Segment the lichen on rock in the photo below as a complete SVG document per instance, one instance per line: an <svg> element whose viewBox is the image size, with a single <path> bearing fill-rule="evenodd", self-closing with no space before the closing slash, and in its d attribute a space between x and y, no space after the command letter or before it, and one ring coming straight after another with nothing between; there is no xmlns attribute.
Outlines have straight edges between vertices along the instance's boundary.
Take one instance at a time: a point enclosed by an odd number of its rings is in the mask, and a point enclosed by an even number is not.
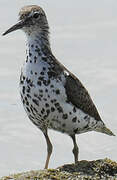
<svg viewBox="0 0 117 180"><path fill-rule="evenodd" d="M39 170L31 171L23 173L16 174L4 177L0 179L1 180L93 180L101 180L99 179L106 180L117 180L117 163L111 160L106 158L107 159L103 159L92 161L88 161L84 160L80 161L75 164L67 164L57 168L57 169Z"/></svg>

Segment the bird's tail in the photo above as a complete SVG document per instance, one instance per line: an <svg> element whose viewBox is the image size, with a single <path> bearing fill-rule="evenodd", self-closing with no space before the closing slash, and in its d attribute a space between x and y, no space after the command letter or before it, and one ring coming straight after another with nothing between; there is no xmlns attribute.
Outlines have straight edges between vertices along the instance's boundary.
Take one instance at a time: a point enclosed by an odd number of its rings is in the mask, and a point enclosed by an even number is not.
<svg viewBox="0 0 117 180"><path fill-rule="evenodd" d="M115 135L110 129L105 126L105 127L102 128L102 133L104 133L111 136L115 136Z"/></svg>
<svg viewBox="0 0 117 180"><path fill-rule="evenodd" d="M110 129L105 126L105 124L102 125L104 126L97 128L96 127L96 131L106 134L111 136L115 136L115 135Z"/></svg>

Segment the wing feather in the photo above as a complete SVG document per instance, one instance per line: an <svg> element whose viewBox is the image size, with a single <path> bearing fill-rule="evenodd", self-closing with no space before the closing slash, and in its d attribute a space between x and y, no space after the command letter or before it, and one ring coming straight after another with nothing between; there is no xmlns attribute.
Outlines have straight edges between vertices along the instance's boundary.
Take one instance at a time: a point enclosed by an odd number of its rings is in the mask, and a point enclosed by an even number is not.
<svg viewBox="0 0 117 180"><path fill-rule="evenodd" d="M82 110L84 112L92 117L96 118L95 119L100 121L101 119L99 114L90 96L88 92L79 80L72 74L71 74L67 76L66 77L66 81L65 85L66 93L68 98L68 102L69 101L78 108Z"/></svg>

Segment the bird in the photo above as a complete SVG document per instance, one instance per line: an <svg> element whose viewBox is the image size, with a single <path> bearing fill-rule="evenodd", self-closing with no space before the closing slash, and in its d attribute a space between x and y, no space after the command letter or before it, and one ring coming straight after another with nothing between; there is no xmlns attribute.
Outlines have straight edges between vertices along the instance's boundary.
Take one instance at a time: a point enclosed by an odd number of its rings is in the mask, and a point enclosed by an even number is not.
<svg viewBox="0 0 117 180"><path fill-rule="evenodd" d="M22 101L24 108L30 120L41 130L44 135L46 141L47 147L47 155L45 163L45 169L49 168L48 167L50 158L52 153L53 147L48 134L48 130L52 129L59 132L64 133L71 137L73 142L73 150L74 162L77 163L78 161L79 149L76 140L76 135L90 131L94 131L103 133L112 136L114 136L113 132L107 128L105 124L102 120L95 105L94 104L87 90L83 85L79 79L72 73L60 62L56 58L53 54L51 49L50 40L50 36L48 20L44 10L40 6L36 5L28 5L23 7L22 7L19 13L19 17L18 22L2 34L4 35L20 29L23 30L26 35L27 40L26 47L26 57L23 65L21 69L20 82L19 84L20 88L21 101Z"/></svg>

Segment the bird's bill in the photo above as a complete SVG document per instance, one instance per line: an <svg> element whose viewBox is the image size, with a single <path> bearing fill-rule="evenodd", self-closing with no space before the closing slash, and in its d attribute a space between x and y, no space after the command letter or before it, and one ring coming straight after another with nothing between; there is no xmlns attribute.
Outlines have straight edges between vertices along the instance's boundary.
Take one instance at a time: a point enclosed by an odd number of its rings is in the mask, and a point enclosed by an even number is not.
<svg viewBox="0 0 117 180"><path fill-rule="evenodd" d="M3 35L5 35L9 33L17 30L22 28L24 25L24 21L20 21L14 25L13 26L3 33Z"/></svg>

